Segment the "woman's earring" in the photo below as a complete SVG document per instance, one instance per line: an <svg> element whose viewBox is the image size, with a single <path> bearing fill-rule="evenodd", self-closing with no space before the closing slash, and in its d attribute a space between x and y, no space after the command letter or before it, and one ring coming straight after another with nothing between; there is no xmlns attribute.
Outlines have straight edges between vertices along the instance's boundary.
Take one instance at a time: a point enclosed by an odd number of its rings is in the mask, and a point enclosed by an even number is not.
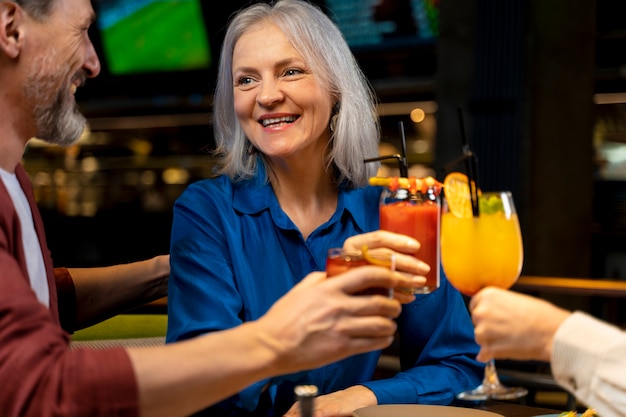
<svg viewBox="0 0 626 417"><path fill-rule="evenodd" d="M330 119L329 126L330 132L332 133L335 131L337 123L338 115L340 108L340 102L336 102L333 106L331 113L332 115Z"/></svg>
<svg viewBox="0 0 626 417"><path fill-rule="evenodd" d="M329 128L331 133L333 133L335 131L338 117L338 114L334 114L331 118L329 124Z"/></svg>

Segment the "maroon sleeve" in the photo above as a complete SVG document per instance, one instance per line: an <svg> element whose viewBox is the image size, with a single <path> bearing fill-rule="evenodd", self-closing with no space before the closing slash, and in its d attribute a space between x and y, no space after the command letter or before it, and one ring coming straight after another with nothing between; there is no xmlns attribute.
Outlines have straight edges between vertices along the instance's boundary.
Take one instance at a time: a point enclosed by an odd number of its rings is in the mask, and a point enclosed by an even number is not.
<svg viewBox="0 0 626 417"><path fill-rule="evenodd" d="M54 268L54 274L57 291L58 301L59 317L62 328L69 333L73 333L75 329L76 317L76 296L74 283L70 274L67 268Z"/></svg>
<svg viewBox="0 0 626 417"><path fill-rule="evenodd" d="M133 417L138 416L138 388L130 360L125 350L121 348L106 350L69 349L69 335L60 328L47 308L39 303L28 285L18 264L6 249L0 244L0 414L4 417L47 417L63 415L72 416L125 416ZM0 243L11 239L0 230Z"/></svg>
<svg viewBox="0 0 626 417"><path fill-rule="evenodd" d="M25 171L19 164L16 173L30 202L36 228L40 241L50 289L50 309L40 304L30 287L21 237L19 219L4 185L0 180L0 417L103 416L138 416L138 390L134 373L127 352L120 348L113 350L69 350L69 336L59 325L59 317L57 313L57 288L49 252L45 240L42 222L36 207ZM59 300L69 316L74 317L75 294L72 281L66 270L66 275L60 277L60 286L64 298Z"/></svg>

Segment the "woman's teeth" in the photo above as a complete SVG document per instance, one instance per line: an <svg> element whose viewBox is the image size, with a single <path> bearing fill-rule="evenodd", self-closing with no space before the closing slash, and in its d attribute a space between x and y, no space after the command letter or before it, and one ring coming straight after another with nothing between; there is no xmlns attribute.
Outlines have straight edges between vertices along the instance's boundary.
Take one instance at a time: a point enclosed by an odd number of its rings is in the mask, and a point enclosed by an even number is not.
<svg viewBox="0 0 626 417"><path fill-rule="evenodd" d="M270 125L286 123L291 123L293 122L298 118L294 116L286 116L284 117L263 119L261 122L264 128Z"/></svg>

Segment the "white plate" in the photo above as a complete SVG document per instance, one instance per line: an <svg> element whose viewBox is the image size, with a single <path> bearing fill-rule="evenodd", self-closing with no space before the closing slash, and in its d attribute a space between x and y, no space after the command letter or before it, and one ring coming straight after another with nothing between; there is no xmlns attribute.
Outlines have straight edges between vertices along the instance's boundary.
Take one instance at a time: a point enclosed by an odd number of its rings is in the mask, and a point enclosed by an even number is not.
<svg viewBox="0 0 626 417"><path fill-rule="evenodd" d="M355 417L505 417L500 414L487 411L460 407L433 405L421 405L400 404L396 405L383 405L371 406L355 410L352 415Z"/></svg>

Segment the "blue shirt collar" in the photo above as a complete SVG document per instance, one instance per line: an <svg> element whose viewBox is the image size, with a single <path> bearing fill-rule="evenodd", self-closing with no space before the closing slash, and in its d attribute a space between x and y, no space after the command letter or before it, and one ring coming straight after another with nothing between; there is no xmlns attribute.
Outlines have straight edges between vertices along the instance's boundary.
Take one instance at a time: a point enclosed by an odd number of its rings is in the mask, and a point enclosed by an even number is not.
<svg viewBox="0 0 626 417"><path fill-rule="evenodd" d="M233 187L234 192L233 199L233 208L238 211L245 214L254 214L269 208L274 204L278 204L270 184L265 181L265 169L262 163L259 161L257 173L254 177L242 181L234 182Z"/></svg>
<svg viewBox="0 0 626 417"><path fill-rule="evenodd" d="M256 176L250 179L234 183L233 208L238 211L244 214L251 215L256 214L266 209L279 208L278 202L272 189L269 183L265 182L265 168L262 162L259 162ZM340 187L339 190L337 210L330 221L335 221L341 218L344 211L350 214L360 230L367 230L366 212L363 208L364 202L363 198L358 198L355 194L362 194L364 189L347 189ZM357 198L350 198L354 195Z"/></svg>

